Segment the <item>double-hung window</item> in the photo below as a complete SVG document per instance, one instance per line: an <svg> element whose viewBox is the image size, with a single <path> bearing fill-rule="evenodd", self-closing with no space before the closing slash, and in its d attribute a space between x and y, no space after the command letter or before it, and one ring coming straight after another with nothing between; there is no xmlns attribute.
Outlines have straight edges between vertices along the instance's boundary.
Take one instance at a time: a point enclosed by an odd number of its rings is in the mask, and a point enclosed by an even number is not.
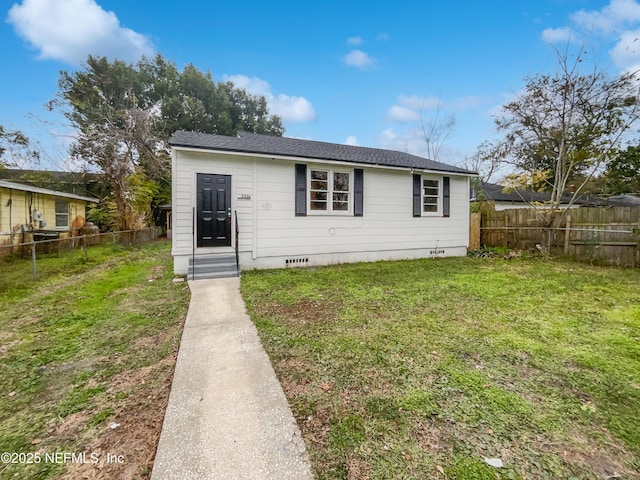
<svg viewBox="0 0 640 480"><path fill-rule="evenodd" d="M439 179L422 177L422 210L423 214L437 214L440 212L441 198L441 183Z"/></svg>
<svg viewBox="0 0 640 480"><path fill-rule="evenodd" d="M60 200L55 200L55 228L69 228L69 202Z"/></svg>
<svg viewBox="0 0 640 480"><path fill-rule="evenodd" d="M347 214L352 210L352 176L351 172L328 169L321 169L309 168L308 186L309 196L309 209L310 213Z"/></svg>
<svg viewBox="0 0 640 480"><path fill-rule="evenodd" d="M414 174L412 179L413 183L413 217L430 216L435 216L450 217L451 201L450 194L451 182L449 176L437 176Z"/></svg>

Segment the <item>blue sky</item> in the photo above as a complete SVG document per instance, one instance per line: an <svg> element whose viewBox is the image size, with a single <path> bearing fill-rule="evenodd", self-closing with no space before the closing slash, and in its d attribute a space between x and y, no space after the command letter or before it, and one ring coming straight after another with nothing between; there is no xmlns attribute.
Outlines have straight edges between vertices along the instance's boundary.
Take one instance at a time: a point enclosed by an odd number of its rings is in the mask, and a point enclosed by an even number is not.
<svg viewBox="0 0 640 480"><path fill-rule="evenodd" d="M265 95L273 112L282 115L287 136L394 149L425 155L425 144L420 132L420 109L426 122L434 116L438 105L441 117L454 116L457 122L438 159L455 165L474 152L480 142L495 138L492 115L523 86L525 76L555 70L555 54L548 42L562 46L579 44L586 35L601 65L609 65L612 74L640 65L640 53L634 49L640 33L640 4L634 0L579 0L406 2L358 1L286 2L225 2L146 0L24 0L4 2L0 27L1 54L4 74L0 76L0 125L21 130L36 140L44 151L41 168L70 169L66 150L74 135L58 113L47 111L44 104L55 96L59 71L79 69L88 53L131 61L158 52L181 67L190 62L202 70L210 70L216 80L231 80L251 92Z"/></svg>

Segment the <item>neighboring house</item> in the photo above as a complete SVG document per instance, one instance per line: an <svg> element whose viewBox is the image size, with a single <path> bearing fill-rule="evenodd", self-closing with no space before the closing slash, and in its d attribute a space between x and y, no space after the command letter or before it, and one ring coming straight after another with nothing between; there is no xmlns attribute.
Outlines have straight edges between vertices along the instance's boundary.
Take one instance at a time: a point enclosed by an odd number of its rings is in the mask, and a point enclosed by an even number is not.
<svg viewBox="0 0 640 480"><path fill-rule="evenodd" d="M2 168L0 171L0 180L5 180L11 182L62 192L89 197L102 197L106 195L105 184L102 174L87 172L68 172L41 170L31 170Z"/></svg>
<svg viewBox="0 0 640 480"><path fill-rule="evenodd" d="M611 206L637 207L640 207L640 196L633 194L620 194L600 199L601 202L604 202L604 205Z"/></svg>
<svg viewBox="0 0 640 480"><path fill-rule="evenodd" d="M505 192L505 186L483 182L478 182L478 186L472 186L470 196L470 202L483 201L487 201L494 205L496 211L509 209L528 208L533 205L537 208L542 208L551 201L551 194L548 192L535 192L518 189ZM609 197L602 196L584 195L580 195L570 208L608 206L616 206L635 207L640 206L640 197L630 194L623 194ZM559 208L566 209L571 199L571 194L562 196Z"/></svg>
<svg viewBox="0 0 640 480"><path fill-rule="evenodd" d="M273 268L374 260L466 255L469 238L469 179L476 173L401 152L241 132L235 137L181 131L174 134L169 141L172 148L172 236L175 273L186 274L192 258L204 262L216 254L233 256L237 244L241 268Z"/></svg>
<svg viewBox="0 0 640 480"><path fill-rule="evenodd" d="M545 203L549 203L552 195L548 192L537 192L520 189L505 191L506 186L484 182L479 182L478 186L472 188L471 193L471 202L483 200L487 201L494 205L496 211L510 209L527 208L534 204L538 208L543 208ZM567 208L571 197L570 195L564 195L559 206L561 208ZM571 207L576 208L580 206L585 202L581 199L577 199Z"/></svg>
<svg viewBox="0 0 640 480"><path fill-rule="evenodd" d="M48 238L62 238L75 235L85 223L87 203L97 203L98 199L6 181L0 179L0 244L17 243Z"/></svg>

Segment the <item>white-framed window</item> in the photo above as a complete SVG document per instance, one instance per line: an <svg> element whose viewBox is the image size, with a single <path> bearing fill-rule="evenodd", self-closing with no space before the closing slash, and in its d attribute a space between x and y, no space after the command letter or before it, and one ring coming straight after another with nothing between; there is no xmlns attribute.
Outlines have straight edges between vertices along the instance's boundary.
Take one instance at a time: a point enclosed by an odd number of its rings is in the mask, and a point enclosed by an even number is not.
<svg viewBox="0 0 640 480"><path fill-rule="evenodd" d="M352 183L354 174L350 171L310 167L308 170L309 214L343 214L347 215L352 212L353 190Z"/></svg>
<svg viewBox="0 0 640 480"><path fill-rule="evenodd" d="M428 177L422 177L422 215L439 215L442 207L442 183L440 178Z"/></svg>
<svg viewBox="0 0 640 480"><path fill-rule="evenodd" d="M69 202L62 200L55 200L55 227L59 229L60 228L69 228Z"/></svg>

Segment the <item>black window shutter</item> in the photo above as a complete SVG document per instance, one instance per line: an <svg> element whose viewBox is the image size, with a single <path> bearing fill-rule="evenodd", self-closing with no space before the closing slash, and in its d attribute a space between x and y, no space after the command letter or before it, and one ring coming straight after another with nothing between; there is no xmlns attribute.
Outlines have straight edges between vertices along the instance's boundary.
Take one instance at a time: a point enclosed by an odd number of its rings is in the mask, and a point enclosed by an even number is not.
<svg viewBox="0 0 640 480"><path fill-rule="evenodd" d="M421 192L422 187L421 175L417 174L413 174L413 217L421 217L421 204L422 203Z"/></svg>
<svg viewBox="0 0 640 480"><path fill-rule="evenodd" d="M450 177L445 176L443 179L443 217L450 217Z"/></svg>
<svg viewBox="0 0 640 480"><path fill-rule="evenodd" d="M353 207L354 216L363 216L363 173L363 169L354 169L354 209Z"/></svg>
<svg viewBox="0 0 640 480"><path fill-rule="evenodd" d="M307 167L305 164L295 164L295 216L306 216L306 193L307 177L306 173Z"/></svg>

